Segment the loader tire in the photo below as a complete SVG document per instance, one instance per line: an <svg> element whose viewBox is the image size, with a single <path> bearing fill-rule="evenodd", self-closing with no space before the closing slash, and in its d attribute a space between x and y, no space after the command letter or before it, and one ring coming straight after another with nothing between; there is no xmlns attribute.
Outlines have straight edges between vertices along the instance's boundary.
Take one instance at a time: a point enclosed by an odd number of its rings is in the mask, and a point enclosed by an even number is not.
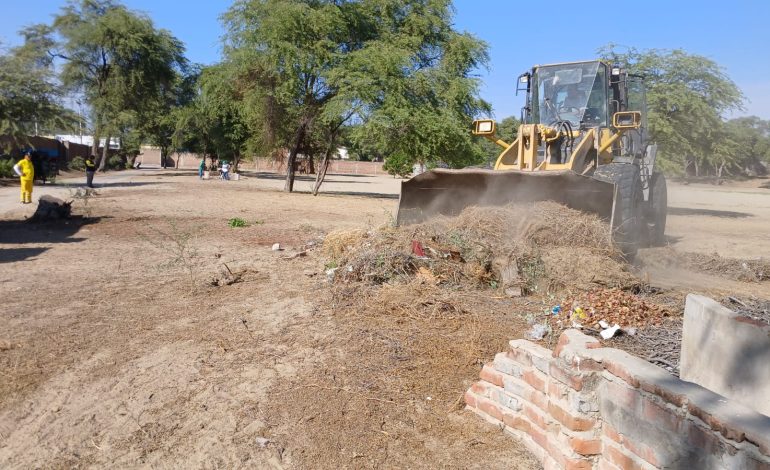
<svg viewBox="0 0 770 470"><path fill-rule="evenodd" d="M643 193L639 166L629 163L610 163L598 167L592 177L598 180L616 184L616 197L613 218L613 240L627 261L631 262L635 257L642 239L643 217Z"/></svg>
<svg viewBox="0 0 770 470"><path fill-rule="evenodd" d="M665 243L665 230L667 214L667 189L666 180L663 174L659 172L654 172L651 179L650 185L650 197L647 215L647 224L649 231L649 240L651 246L663 246Z"/></svg>

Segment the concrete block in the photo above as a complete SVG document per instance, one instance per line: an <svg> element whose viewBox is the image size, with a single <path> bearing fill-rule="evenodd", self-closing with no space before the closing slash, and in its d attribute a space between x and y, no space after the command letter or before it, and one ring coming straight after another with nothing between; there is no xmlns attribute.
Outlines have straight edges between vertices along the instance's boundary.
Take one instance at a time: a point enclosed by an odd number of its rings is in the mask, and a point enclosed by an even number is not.
<svg viewBox="0 0 770 470"><path fill-rule="evenodd" d="M681 356L680 375L683 380L695 383L770 417L770 330L770 326L738 315L709 298L691 294L687 296L685 311Z"/></svg>

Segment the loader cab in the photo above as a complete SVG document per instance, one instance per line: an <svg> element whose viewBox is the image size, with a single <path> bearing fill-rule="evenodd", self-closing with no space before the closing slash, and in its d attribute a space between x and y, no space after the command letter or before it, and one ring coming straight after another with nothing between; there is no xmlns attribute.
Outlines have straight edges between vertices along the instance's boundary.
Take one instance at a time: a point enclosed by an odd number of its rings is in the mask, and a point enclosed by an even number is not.
<svg viewBox="0 0 770 470"><path fill-rule="evenodd" d="M560 122L568 122L573 129L584 129L594 127L606 127L608 123L608 73L607 66L598 60L591 62L558 64L534 67L528 78L529 85L523 119L526 123L552 126Z"/></svg>
<svg viewBox="0 0 770 470"><path fill-rule="evenodd" d="M646 146L647 115L645 89L642 77L629 74L622 68L598 60L594 61L537 66L520 77L520 85L524 82L524 87L517 90L527 92L526 103L522 111L522 122L529 124L538 124L550 127L561 127L568 123L570 129L581 132L592 128L608 129L616 132L622 128L626 130L620 142L613 147L613 153L618 156L638 155Z"/></svg>

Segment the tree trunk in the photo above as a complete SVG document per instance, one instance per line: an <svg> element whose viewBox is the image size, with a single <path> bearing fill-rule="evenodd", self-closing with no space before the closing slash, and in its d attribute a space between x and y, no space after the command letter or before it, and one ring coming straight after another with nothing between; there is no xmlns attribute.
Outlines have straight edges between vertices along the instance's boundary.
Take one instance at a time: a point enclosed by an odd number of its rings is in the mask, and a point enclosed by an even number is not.
<svg viewBox="0 0 770 470"><path fill-rule="evenodd" d="M698 161L696 156L694 159L693 157L693 161L695 172L695 177L698 178L699 176L699 166Z"/></svg>
<svg viewBox="0 0 770 470"><path fill-rule="evenodd" d="M287 160L287 174L284 191L288 192L292 192L295 178L295 163L299 148L303 141L308 123L308 119L303 119L300 124L295 134L294 143Z"/></svg>
<svg viewBox="0 0 770 470"><path fill-rule="evenodd" d="M319 169L317 173L315 182L312 193L316 197L322 184L325 178L330 162L330 158L334 148L335 148L336 134L337 133L333 133L330 138L330 141Z"/></svg>
<svg viewBox="0 0 770 470"><path fill-rule="evenodd" d="M97 157L99 152L98 153L100 134L98 125L99 124L95 123L94 130L92 146L91 150L91 154L93 157Z"/></svg>
<svg viewBox="0 0 770 470"><path fill-rule="evenodd" d="M314 174L316 173L315 168L314 155L312 154L308 154L307 173L310 174Z"/></svg>
<svg viewBox="0 0 770 470"><path fill-rule="evenodd" d="M107 134L104 147L103 146L102 156L100 161L98 171L102 172L105 170L108 157L109 146L110 140L111 138L109 134Z"/></svg>

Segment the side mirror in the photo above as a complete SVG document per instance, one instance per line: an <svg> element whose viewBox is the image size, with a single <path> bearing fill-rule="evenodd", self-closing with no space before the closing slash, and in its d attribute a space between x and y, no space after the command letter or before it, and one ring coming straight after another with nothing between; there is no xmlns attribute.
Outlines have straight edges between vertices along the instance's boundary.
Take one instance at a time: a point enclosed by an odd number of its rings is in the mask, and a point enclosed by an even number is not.
<svg viewBox="0 0 770 470"><path fill-rule="evenodd" d="M641 113L637 111L625 111L614 113L613 118L613 126L618 129L637 129L641 127L642 118L641 117Z"/></svg>
<svg viewBox="0 0 770 470"><path fill-rule="evenodd" d="M496 124L494 120L475 120L474 123L473 135L484 136L491 136L495 134Z"/></svg>
<svg viewBox="0 0 770 470"><path fill-rule="evenodd" d="M525 72L519 76L517 80L516 95L521 91L529 92L530 88L530 84L531 72Z"/></svg>

